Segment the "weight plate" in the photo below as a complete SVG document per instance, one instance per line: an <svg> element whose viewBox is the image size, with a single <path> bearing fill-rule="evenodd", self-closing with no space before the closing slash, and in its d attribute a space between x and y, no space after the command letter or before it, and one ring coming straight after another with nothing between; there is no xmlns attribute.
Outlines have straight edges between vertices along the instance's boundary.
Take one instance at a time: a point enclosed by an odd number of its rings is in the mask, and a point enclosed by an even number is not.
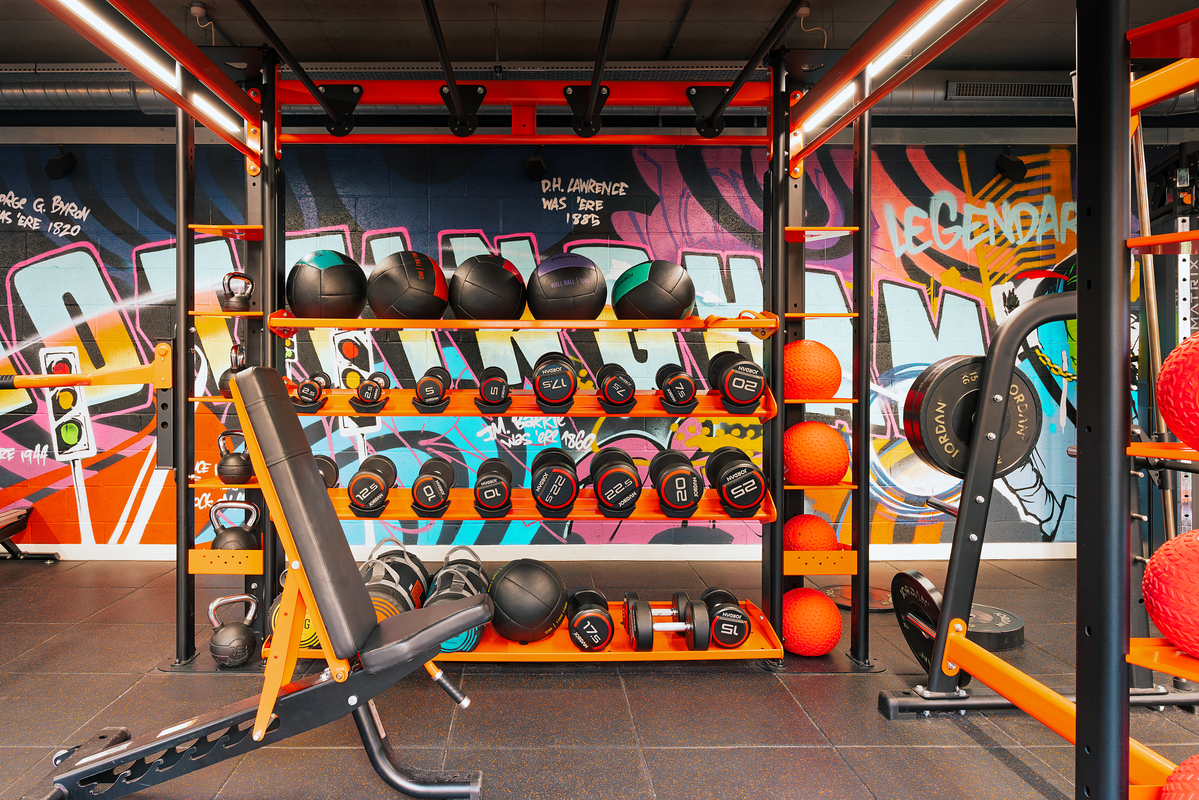
<svg viewBox="0 0 1199 800"><path fill-rule="evenodd" d="M449 497L448 488L440 475L427 473L417 477L412 487L412 493L413 503L425 509L436 509L445 504Z"/></svg>
<svg viewBox="0 0 1199 800"><path fill-rule="evenodd" d="M750 463L727 470L720 477L720 481L716 486L722 502L735 509L750 509L762 503L766 493L764 474L754 465Z"/></svg>
<svg viewBox="0 0 1199 800"><path fill-rule="evenodd" d="M689 375L681 370L677 365L666 365L660 368L656 376L656 383L660 388L666 401L680 406L692 401L695 397L697 390L694 379ZM669 371L675 374L667 381Z"/></svg>
<svg viewBox="0 0 1199 800"><path fill-rule="evenodd" d="M479 388L479 394L483 401L494 405L502 403L509 397L509 387L506 376L499 368L488 368L497 371L490 374L485 369L483 380Z"/></svg>
<svg viewBox="0 0 1199 800"><path fill-rule="evenodd" d="M1020 617L1012 612L982 604L973 604L967 630L967 638L982 647L993 652L1012 649L1021 646L1024 641L1024 622Z"/></svg>
<svg viewBox="0 0 1199 800"><path fill-rule="evenodd" d="M595 478L595 488L598 501L607 508L614 511L624 511L635 505L641 494L640 477L636 470L622 464L604 466Z"/></svg>
<svg viewBox="0 0 1199 800"><path fill-rule="evenodd" d="M764 393L765 387L764 375L760 367L752 362L744 361L737 364L725 373L722 384L718 387L724 395L732 401L739 404L750 404L758 401Z"/></svg>
<svg viewBox="0 0 1199 800"><path fill-rule="evenodd" d="M678 622L682 620L682 612L690 602L688 595L684 592L680 591L675 591L672 596L672 611L671 622Z"/></svg>
<svg viewBox="0 0 1199 800"><path fill-rule="evenodd" d="M535 474L532 489L535 500L537 504L551 510L556 510L564 508L570 505L576 500L579 493L578 480L574 471L559 467L553 467L548 469L544 469Z"/></svg>
<svg viewBox="0 0 1199 800"><path fill-rule="evenodd" d="M510 501L511 491L509 482L498 474L492 473L477 480L474 486L474 492L475 502L487 509L498 509L504 506Z"/></svg>
<svg viewBox="0 0 1199 800"><path fill-rule="evenodd" d="M917 456L934 469L959 478L965 477L974 418L980 394L980 385L986 361L984 356L955 356L938 361L923 371L913 383L905 399L903 421L905 435ZM1039 395L1022 371L1015 369L1008 394L1007 411L1001 432L996 477L1002 477L1026 463L1037 443L1042 423Z"/></svg>
<svg viewBox="0 0 1199 800"><path fill-rule="evenodd" d="M661 504L679 511L686 511L695 507L703 495L703 480L699 472L692 466L669 469L660 475L660 482L656 489Z"/></svg>
<svg viewBox="0 0 1199 800"><path fill-rule="evenodd" d="M604 399L615 406L631 401L635 390L634 380L622 370L621 371L602 380L600 387Z"/></svg>
<svg viewBox="0 0 1199 800"><path fill-rule="evenodd" d="M872 613L893 611L892 594L890 590L880 587L873 587L869 588L868 603L868 610ZM838 607L844 610L850 610L852 593L850 585L829 585L818 589L832 599Z"/></svg>
<svg viewBox="0 0 1199 800"><path fill-rule="evenodd" d="M688 603L683 609L683 621L691 627L685 633L688 649L693 651L697 650L702 651L708 650L710 645L711 627L707 607L701 603Z"/></svg>
<svg viewBox="0 0 1199 800"><path fill-rule="evenodd" d="M534 392L544 402L551 405L560 404L571 398L577 389L577 379L572 365L559 360L554 360L543 364L535 370Z"/></svg>
<svg viewBox="0 0 1199 800"><path fill-rule="evenodd" d="M627 632L631 623L630 612L631 606L639 599L639 595L635 592L626 592L622 605L622 616L621 623ZM652 609L651 614L652 617Z"/></svg>
<svg viewBox="0 0 1199 800"><path fill-rule="evenodd" d="M630 603L630 620L629 633L631 642L635 651L641 652L652 651L654 647L654 635L652 609L648 601L635 600Z"/></svg>
<svg viewBox="0 0 1199 800"><path fill-rule="evenodd" d="M750 622L747 614L739 606L725 605L721 606L711 617L711 639L721 648L733 648L741 646L748 639L750 631Z"/></svg>
<svg viewBox="0 0 1199 800"><path fill-rule="evenodd" d="M572 640L579 648L585 651L595 651L604 649L611 641L613 634L611 622L608 616L599 609L588 609L578 614L571 620L569 629Z"/></svg>
<svg viewBox="0 0 1199 800"><path fill-rule="evenodd" d="M918 662L926 671L930 670L936 632L939 622L942 604L942 594L936 586L918 571L911 570L897 573L892 580L891 591L897 620L904 637Z"/></svg>

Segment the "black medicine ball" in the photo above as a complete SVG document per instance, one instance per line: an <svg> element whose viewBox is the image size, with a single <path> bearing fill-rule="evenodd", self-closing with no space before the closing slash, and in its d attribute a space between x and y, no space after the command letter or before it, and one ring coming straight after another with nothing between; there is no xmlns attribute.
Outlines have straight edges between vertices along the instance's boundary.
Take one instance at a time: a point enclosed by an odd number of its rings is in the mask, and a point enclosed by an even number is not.
<svg viewBox="0 0 1199 800"><path fill-rule="evenodd" d="M524 311L526 292L524 282L519 272L511 262L501 256L481 255L471 257L462 262L453 273L449 283L449 304L456 318L480 320L519 320Z"/></svg>
<svg viewBox="0 0 1199 800"><path fill-rule="evenodd" d="M493 627L498 634L509 640L526 643L542 640L552 635L565 617L567 593L563 580L553 568L544 562L534 559L523 558L508 562L493 575L488 590L494 604Z"/></svg>
<svg viewBox="0 0 1199 800"><path fill-rule="evenodd" d="M571 253L563 253L542 261L530 276L528 284L528 308L535 318L546 320L590 320L597 319L607 302L607 286L605 277L596 264L584 256Z"/></svg>
<svg viewBox="0 0 1199 800"><path fill-rule="evenodd" d="M617 278L612 291L612 301L615 314L620 319L682 319L693 315L695 311L696 290L685 267L661 259L636 265L628 269Z"/></svg>
<svg viewBox="0 0 1199 800"><path fill-rule="evenodd" d="M372 270L367 287L367 300L376 317L383 319L441 319L448 304L449 291L441 268L430 256L419 252L401 251L389 255Z"/></svg>

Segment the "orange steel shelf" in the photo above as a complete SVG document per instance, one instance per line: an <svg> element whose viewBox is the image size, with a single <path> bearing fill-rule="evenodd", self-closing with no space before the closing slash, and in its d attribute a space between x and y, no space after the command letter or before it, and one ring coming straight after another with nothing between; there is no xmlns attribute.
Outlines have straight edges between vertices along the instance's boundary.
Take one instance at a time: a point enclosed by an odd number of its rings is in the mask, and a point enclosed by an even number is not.
<svg viewBox="0 0 1199 800"><path fill-rule="evenodd" d="M268 317L268 327L278 332L302 329L325 328L344 330L364 329L499 330L537 329L542 330L717 330L721 329L762 331L772 333L778 329L778 316L768 312L742 312L751 316L726 317L710 316L706 318L694 317L677 320L624 320L608 319L586 320L466 320L448 319L426 320L388 319L345 319L299 318L278 310Z"/></svg>
<svg viewBox="0 0 1199 800"><path fill-rule="evenodd" d="M1174 255L1178 254L1189 255L1199 253L1193 242L1199 241L1199 229L1196 230L1170 233L1151 236L1128 238L1126 244L1134 254L1167 255Z"/></svg>
<svg viewBox="0 0 1199 800"><path fill-rule="evenodd" d="M471 389L451 390L447 410L432 416L449 417L526 417L549 416L593 418L610 416L599 404L595 391L581 391L576 394L574 404L568 412L548 415L538 407L531 389L511 391L512 405L502 413L488 413L481 411L474 402L478 393ZM768 390L762 405L751 414L744 415L732 414L721 405L719 393L714 391L697 394L698 407L684 417L712 418L721 417L753 417L764 420L772 419L778 411L774 396ZM384 395L390 398L386 406L369 416L396 417L424 416L412 405L414 390L386 390ZM659 418L674 418L680 416L663 410L658 400L660 391L636 392L636 403L632 409L621 413L620 417ZM350 404L348 400L356 395L353 391L345 389L330 390L327 401L320 409L310 414L298 412L301 416L361 416ZM229 403L233 401L219 396L189 397L190 402Z"/></svg>
<svg viewBox="0 0 1199 800"><path fill-rule="evenodd" d="M795 399L793 398L784 400L784 404L791 405L822 404L853 404L858 402L858 398L813 398Z"/></svg>
<svg viewBox="0 0 1199 800"><path fill-rule="evenodd" d="M784 319L832 318L857 318L859 313L853 312L788 312L784 314Z"/></svg>
<svg viewBox="0 0 1199 800"><path fill-rule="evenodd" d="M411 507L411 489L406 487L393 487L388 494L388 504L378 519L412 521L426 519L418 516ZM473 505L473 490L468 488L452 488L450 493L449 507L440 520L460 521L480 519ZM499 520L541 520L549 522L562 521L543 517L536 507L530 488L513 488L512 493L512 512ZM593 488L582 488L568 520L579 522L615 522L599 513ZM661 512L656 493L652 487L645 486L629 521L674 521ZM731 519L721 505L715 490L707 489L695 513L690 519L704 521L714 520L725 521ZM337 517L347 520L359 519L350 510L347 489L329 489ZM756 514L744 521L771 522L776 519L776 508L769 494Z"/></svg>
<svg viewBox="0 0 1199 800"><path fill-rule="evenodd" d="M840 481L834 484L824 485L796 485L788 484L783 487L788 491L817 491L824 490L828 491L837 490L849 490L856 489L857 486L847 481Z"/></svg>
<svg viewBox="0 0 1199 800"><path fill-rule="evenodd" d="M688 651L684 637L673 633L655 632L653 651L635 652L621 622L622 609L620 602L609 602L609 610L616 628L611 642L605 650L594 652L580 651L571 641L567 624L562 624L549 638L523 645L500 637L489 623L485 627L480 641L475 651L460 653L443 653L436 656L437 662L585 662L774 659L783 658L783 646L762 612L752 601L742 600L740 604L750 617L751 629L747 640L740 648L724 649L714 645L705 651ZM300 649L298 658L324 658L319 650ZM650 602L653 608L671 608L668 602ZM263 649L264 659L269 653L269 638Z"/></svg>
<svg viewBox="0 0 1199 800"><path fill-rule="evenodd" d="M1187 461L1199 461L1199 452L1192 449L1180 442L1165 442L1161 443L1145 442L1134 442L1127 447L1126 454L1135 457Z"/></svg>
<svg viewBox="0 0 1199 800"><path fill-rule="evenodd" d="M248 484L228 484L224 483L217 478L210 478L188 483L189 487L200 489L255 489L260 488L260 484L256 481Z"/></svg>
<svg viewBox="0 0 1199 800"><path fill-rule="evenodd" d="M242 241L263 241L263 225L226 225L190 224L189 228L197 233L212 235Z"/></svg>
<svg viewBox="0 0 1199 800"><path fill-rule="evenodd" d="M857 575L857 552L844 546L848 549L829 551L788 551L783 553L783 574L789 576L818 575Z"/></svg>
<svg viewBox="0 0 1199 800"><path fill-rule="evenodd" d="M1199 681L1199 660L1183 652L1164 638L1131 638L1130 643L1130 653L1125 657L1128 663L1144 667L1194 681Z"/></svg>
<svg viewBox="0 0 1199 800"><path fill-rule="evenodd" d="M817 241L840 237L859 230L855 225L848 227L786 227L784 232L786 241L792 243L803 243L809 241Z"/></svg>
<svg viewBox="0 0 1199 800"><path fill-rule="evenodd" d="M263 550L211 550L206 544L188 552L188 574L211 574L242 575L261 574L263 570Z"/></svg>
<svg viewBox="0 0 1199 800"><path fill-rule="evenodd" d="M189 312L189 316L204 317L236 318L249 317L259 317L263 316L263 311L226 312L217 307L210 309L199 309Z"/></svg>

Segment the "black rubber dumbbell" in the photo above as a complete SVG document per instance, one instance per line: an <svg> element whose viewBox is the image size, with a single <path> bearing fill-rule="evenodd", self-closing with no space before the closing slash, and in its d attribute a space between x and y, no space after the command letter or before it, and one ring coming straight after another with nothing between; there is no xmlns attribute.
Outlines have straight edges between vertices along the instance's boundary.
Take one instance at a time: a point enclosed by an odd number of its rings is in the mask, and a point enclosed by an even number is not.
<svg viewBox="0 0 1199 800"><path fill-rule="evenodd" d="M339 483L339 469L334 459L326 455L321 454L314 456L323 481L326 488L336 488Z"/></svg>
<svg viewBox="0 0 1199 800"><path fill-rule="evenodd" d="M432 456L422 465L412 486L412 507L416 515L427 518L440 518L449 507L450 491L454 484L454 470L449 461L439 456Z"/></svg>
<svg viewBox="0 0 1199 800"><path fill-rule="evenodd" d="M684 637L688 649L704 651L710 647L711 630L707 607L703 604L694 603L688 600L679 610L679 619L675 621L654 623L654 611L648 601L636 599L628 603L626 629L632 648L639 652L654 650L654 631L679 633Z"/></svg>
<svg viewBox="0 0 1199 800"><path fill-rule="evenodd" d="M608 518L628 518L635 508L641 493L641 478L632 458L621 448L613 446L603 448L592 457L590 479L594 486L597 504L601 513Z"/></svg>
<svg viewBox="0 0 1199 800"><path fill-rule="evenodd" d="M367 414L378 412L386 403L388 399L383 393L392 386L389 377L385 372L377 371L360 380L355 390L355 396L349 399L351 406L360 413Z"/></svg>
<svg viewBox="0 0 1199 800"><path fill-rule="evenodd" d="M723 648L733 648L741 646L748 639L750 632L750 619L733 594L726 590L713 587L706 590L700 596L700 601L706 606L711 626L711 641Z"/></svg>
<svg viewBox="0 0 1199 800"><path fill-rule="evenodd" d="M580 588L571 593L568 598L566 611L570 638L577 648L583 651L591 652L605 649L613 639L614 627L606 598L601 592L593 588Z"/></svg>
<svg viewBox="0 0 1199 800"><path fill-rule="evenodd" d="M573 404L573 399L578 387L578 379L572 362L561 352L550 352L542 355L535 364L533 374L533 391L538 406L544 413L565 413Z"/></svg>
<svg viewBox="0 0 1199 800"><path fill-rule="evenodd" d="M684 592L673 592L671 608L651 608L652 616L658 618L668 618L673 622L681 621L683 611L690 601L688 595ZM639 595L635 592L630 591L625 594L622 604L622 623L627 630L632 607L639 599Z"/></svg>
<svg viewBox="0 0 1199 800"><path fill-rule="evenodd" d="M605 364L596 374L597 399L602 408L609 414L622 414L634 406L636 402L635 391L635 381L620 364Z"/></svg>
<svg viewBox="0 0 1199 800"><path fill-rule="evenodd" d="M757 409L766 389L765 375L757 364L733 351L723 351L715 356L709 363L708 380L711 387L719 392L725 409L734 414L748 414Z"/></svg>
<svg viewBox="0 0 1199 800"><path fill-rule="evenodd" d="M658 453L650 462L649 475L656 488L661 510L667 516L673 518L688 518L694 515L704 491L704 479L700 472L685 455L677 451L668 450Z"/></svg>
<svg viewBox="0 0 1199 800"><path fill-rule="evenodd" d="M397 473L394 463L385 456L376 453L363 460L358 470L350 479L348 486L350 509L358 517L377 518L387 505L389 491L395 485Z"/></svg>
<svg viewBox="0 0 1199 800"><path fill-rule="evenodd" d="M231 347L230 354L230 368L224 371L218 379L218 389L221 396L227 399L232 399L232 391L231 386L232 376L246 368L246 348L241 344L236 344Z"/></svg>
<svg viewBox="0 0 1199 800"><path fill-rule="evenodd" d="M713 452L708 458L705 468L705 474L709 485L716 489L721 504L730 516L742 518L754 516L767 494L765 478L760 468L752 462L745 452L735 446L724 446Z"/></svg>
<svg viewBox="0 0 1199 800"><path fill-rule="evenodd" d="M478 466L474 488L474 504L476 512L483 518L498 518L506 516L511 510L512 482L512 472L507 462L500 458L493 457L485 460Z"/></svg>
<svg viewBox="0 0 1199 800"><path fill-rule="evenodd" d="M324 394L332 385L331 378L324 372L318 371L312 373L298 385L293 403L301 408L313 406L324 401Z"/></svg>
<svg viewBox="0 0 1199 800"><path fill-rule="evenodd" d="M414 396L412 400L413 406L422 413L439 413L445 410L449 402L448 394L450 390L451 377L448 371L440 366L434 366L429 368L417 382Z"/></svg>
<svg viewBox="0 0 1199 800"><path fill-rule="evenodd" d="M672 413L690 413L698 405L697 394L697 388L694 378L680 366L676 364L666 364L659 368L655 376L655 384L662 394L658 400L665 410Z"/></svg>
<svg viewBox="0 0 1199 800"><path fill-rule="evenodd" d="M531 465L531 490L538 511L545 517L560 519L568 516L579 494L579 482L574 461L566 451L557 447L550 447L537 454Z"/></svg>
<svg viewBox="0 0 1199 800"><path fill-rule="evenodd" d="M476 405L484 414L495 413L502 413L511 405L510 388L505 371L501 367L491 366L482 370L478 377L479 387L478 397L474 400Z"/></svg>

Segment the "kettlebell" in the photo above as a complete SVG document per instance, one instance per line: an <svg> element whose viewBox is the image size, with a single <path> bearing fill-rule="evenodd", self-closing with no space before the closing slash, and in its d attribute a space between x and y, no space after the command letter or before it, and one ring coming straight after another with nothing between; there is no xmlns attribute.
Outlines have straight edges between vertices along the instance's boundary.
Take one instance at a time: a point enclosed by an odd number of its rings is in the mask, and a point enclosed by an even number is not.
<svg viewBox="0 0 1199 800"><path fill-rule="evenodd" d="M222 282L222 286L224 294L221 300L221 306L225 312L242 312L250 310L250 301L254 286L254 282L247 274L240 272L232 272L225 275Z"/></svg>
<svg viewBox="0 0 1199 800"><path fill-rule="evenodd" d="M209 519L214 531L214 538L210 547L214 550L259 550L259 541L256 531L260 512L255 504L244 501L221 500L213 504L210 510ZM217 513L225 509L239 509L245 511L247 515L242 524L234 526L222 526L217 519Z"/></svg>
<svg viewBox="0 0 1199 800"><path fill-rule="evenodd" d="M214 660L219 666L230 667L238 667L248 662L258 641L256 635L250 626L257 612L257 599L248 593L234 596L218 597L208 606L208 618L214 629L209 646L210 652ZM248 612L243 620L223 623L217 617L216 612L221 606L244 602L249 604Z"/></svg>
<svg viewBox="0 0 1199 800"><path fill-rule="evenodd" d="M254 477L253 467L249 454L243 451L237 452L234 447L227 447L226 443L227 439L240 437L244 444L244 435L242 431L237 429L225 430L218 436L217 445L221 457L216 466L216 472L219 479L226 484L246 484Z"/></svg>
<svg viewBox="0 0 1199 800"><path fill-rule="evenodd" d="M227 399L232 399L231 383L232 375L246 368L246 350L242 344L236 344L231 347L230 354L230 368L225 370L221 375L218 382L219 395Z"/></svg>

